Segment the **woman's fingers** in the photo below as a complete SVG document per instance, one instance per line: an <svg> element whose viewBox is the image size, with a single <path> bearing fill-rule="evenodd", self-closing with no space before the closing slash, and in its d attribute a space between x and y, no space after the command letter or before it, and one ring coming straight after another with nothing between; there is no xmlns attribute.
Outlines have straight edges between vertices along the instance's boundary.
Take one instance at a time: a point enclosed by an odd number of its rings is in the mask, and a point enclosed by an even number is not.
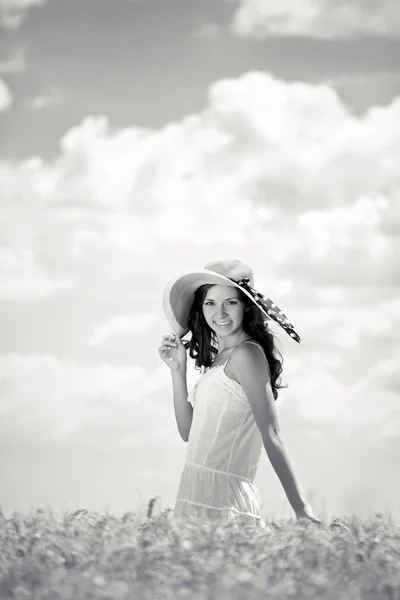
<svg viewBox="0 0 400 600"><path fill-rule="evenodd" d="M175 347L179 344L176 343L175 337L171 334L167 335L162 336L162 345L168 346L171 347Z"/></svg>
<svg viewBox="0 0 400 600"><path fill-rule="evenodd" d="M177 348L178 344L170 338L172 338L172 335L170 334L171 335L166 335L162 336L162 340L161 344L158 349L160 355L167 356L170 354L173 349Z"/></svg>
<svg viewBox="0 0 400 600"><path fill-rule="evenodd" d="M158 349L160 357L167 366L172 369L177 369L186 365L186 350L178 335L172 332L169 334L163 335L162 338L161 344Z"/></svg>
<svg viewBox="0 0 400 600"><path fill-rule="evenodd" d="M177 344L174 342L164 341L166 342L163 342L162 346L165 347L169 348L173 348L177 347Z"/></svg>
<svg viewBox="0 0 400 600"><path fill-rule="evenodd" d="M160 347L159 349L159 353L165 356L166 355L170 355L173 351L175 349L168 347Z"/></svg>

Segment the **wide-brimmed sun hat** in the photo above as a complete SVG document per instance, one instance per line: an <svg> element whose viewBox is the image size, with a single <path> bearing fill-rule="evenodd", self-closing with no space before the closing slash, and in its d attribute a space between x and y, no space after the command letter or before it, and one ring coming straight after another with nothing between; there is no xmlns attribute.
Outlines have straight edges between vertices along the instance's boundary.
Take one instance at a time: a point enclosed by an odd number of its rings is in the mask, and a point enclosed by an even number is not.
<svg viewBox="0 0 400 600"><path fill-rule="evenodd" d="M300 337L284 313L273 301L254 289L254 278L253 269L240 260L230 258L211 262L205 265L204 269L196 270L187 270L171 278L165 286L163 294L163 307L168 320L174 332L181 338L189 332L188 319L191 307L193 303L195 291L204 284L221 285L227 285L238 288L260 309L265 320L271 319L278 323L296 342L301 343Z"/></svg>

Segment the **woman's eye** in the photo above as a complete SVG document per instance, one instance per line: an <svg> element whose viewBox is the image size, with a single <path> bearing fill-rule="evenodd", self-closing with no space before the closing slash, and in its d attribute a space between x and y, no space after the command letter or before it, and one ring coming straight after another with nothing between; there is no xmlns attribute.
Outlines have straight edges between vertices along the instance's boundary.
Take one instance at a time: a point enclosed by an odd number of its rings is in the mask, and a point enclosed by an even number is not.
<svg viewBox="0 0 400 600"><path fill-rule="evenodd" d="M211 301L207 301L203 304L208 305L213 304L213 302ZM235 301L228 301L227 304L237 304L237 302Z"/></svg>

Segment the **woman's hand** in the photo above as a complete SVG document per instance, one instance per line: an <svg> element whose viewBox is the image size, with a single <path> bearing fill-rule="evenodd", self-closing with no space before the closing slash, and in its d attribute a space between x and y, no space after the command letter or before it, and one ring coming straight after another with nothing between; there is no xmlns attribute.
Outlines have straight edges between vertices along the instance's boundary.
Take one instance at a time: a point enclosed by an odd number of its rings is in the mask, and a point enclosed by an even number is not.
<svg viewBox="0 0 400 600"><path fill-rule="evenodd" d="M179 370L177 369L186 370L187 358L186 349L178 335L174 334L163 335L161 344L158 349L160 357L167 366L172 370Z"/></svg>
<svg viewBox="0 0 400 600"><path fill-rule="evenodd" d="M295 509L296 516L298 521L299 520L306 519L316 523L321 524L321 520L315 517L311 508L309 505L305 504L302 508Z"/></svg>

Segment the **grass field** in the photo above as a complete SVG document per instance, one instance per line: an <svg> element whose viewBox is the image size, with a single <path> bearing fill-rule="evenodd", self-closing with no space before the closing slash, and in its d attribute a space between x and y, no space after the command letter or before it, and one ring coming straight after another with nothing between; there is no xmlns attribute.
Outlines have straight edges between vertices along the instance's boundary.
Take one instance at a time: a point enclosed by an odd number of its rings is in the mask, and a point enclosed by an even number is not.
<svg viewBox="0 0 400 600"><path fill-rule="evenodd" d="M217 599L222 600L294 599L369 600L400 600L400 527L389 514L376 513L364 520L349 516L318 525L305 521L268 521L271 533L249 527L235 535L229 527L208 523L201 524L171 520L171 512L166 510L156 517L151 514L151 500L146 514L128 513L118 518L108 513L94 513L82 508L57 517L50 510L40 509L28 514L15 513L8 519L0 511L0 599L62 600L66 599L143 600L186 598L193 600Z"/></svg>

